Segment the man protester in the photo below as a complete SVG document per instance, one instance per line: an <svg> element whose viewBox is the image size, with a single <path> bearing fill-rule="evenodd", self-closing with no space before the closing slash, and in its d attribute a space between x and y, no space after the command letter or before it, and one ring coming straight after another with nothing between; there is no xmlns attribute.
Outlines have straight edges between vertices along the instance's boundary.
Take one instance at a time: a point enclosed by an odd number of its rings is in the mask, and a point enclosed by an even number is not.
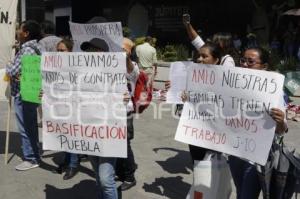
<svg viewBox="0 0 300 199"><path fill-rule="evenodd" d="M127 190L136 185L136 180L134 174L137 167L134 157L133 151L131 147L131 141L134 137L133 115L134 107L131 99L127 105L127 158L118 158L116 165L116 173L118 180L122 181L121 188L122 192L123 191ZM129 93L131 98L134 94L136 84L139 74L139 69L137 63L130 59L131 54L134 44L129 38L123 38L123 44L122 49L126 52L127 56L127 61L126 59L127 67L127 73L126 75Z"/></svg>
<svg viewBox="0 0 300 199"><path fill-rule="evenodd" d="M118 197L116 186L115 177L115 167L117 158L113 157L106 157L90 156L91 162L96 175L97 190L98 198L101 199L117 199ZM94 38L87 42L83 42L80 47L82 51L89 52L109 52L109 47L105 41L99 38ZM126 67L127 71L126 78L133 81L128 82L136 82L137 78L138 78L139 70L137 66L138 65L134 66L128 55L127 58ZM132 106L130 102L130 96L127 92L124 96L124 100L127 104L127 119L128 117L128 110L130 114L132 109ZM129 157L133 158L133 154ZM134 169L133 173L136 170ZM135 178L134 181L136 184ZM134 186L134 184L130 186ZM128 125L128 119L127 122Z"/></svg>
<svg viewBox="0 0 300 199"><path fill-rule="evenodd" d="M154 80L157 70L157 56L156 49L151 45L153 38L149 36L147 36L144 43L136 47L136 54L138 58L138 62L139 68L145 72L148 76L149 80L148 84L153 82L152 81Z"/></svg>
<svg viewBox="0 0 300 199"><path fill-rule="evenodd" d="M97 199L117 199L118 197L116 186L115 177L115 170L116 158L114 157L106 157L90 156L90 160L92 165L95 172L96 184L97 195ZM94 38L89 41L85 42L82 43L80 47L82 51L89 52L108 52L109 48L106 42L103 40L99 38Z"/></svg>
<svg viewBox="0 0 300 199"><path fill-rule="evenodd" d="M14 99L14 107L16 114L16 120L19 130L21 137L22 142L23 162L14 168L19 171L23 171L38 167L40 159L38 141L37 113L37 104L29 102L23 101L20 95L20 86L21 64L21 58L25 55L32 55L41 54L42 50L42 46L37 42L41 37L41 29L39 24L35 21L27 20L29 21L22 22L19 29L17 31L17 38L21 45L20 49L16 55L14 59L6 68L6 72L10 79L11 87L11 94Z"/></svg>

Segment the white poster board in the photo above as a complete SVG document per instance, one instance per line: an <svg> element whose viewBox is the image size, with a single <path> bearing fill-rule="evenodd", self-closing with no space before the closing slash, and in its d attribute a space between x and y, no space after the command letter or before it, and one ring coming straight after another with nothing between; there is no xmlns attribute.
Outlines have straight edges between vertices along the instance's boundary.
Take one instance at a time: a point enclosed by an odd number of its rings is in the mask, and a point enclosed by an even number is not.
<svg viewBox="0 0 300 199"><path fill-rule="evenodd" d="M190 63L191 64L193 63L191 62L173 62L172 64L171 62L170 68L169 79L171 83L171 86L167 93L166 103L177 104L183 104L181 97L182 92L186 90L187 78L187 69Z"/></svg>
<svg viewBox="0 0 300 199"><path fill-rule="evenodd" d="M176 134L175 139L182 142L244 158L257 163L265 165L274 135L276 122L269 115L270 109L274 107L280 108L283 101L283 88L284 76L278 73L244 68L195 64L190 64L187 71L187 88L188 102L185 103Z"/></svg>
<svg viewBox="0 0 300 199"><path fill-rule="evenodd" d="M69 22L71 34L74 41L74 45L73 50L75 52L81 51L80 49L80 45L84 42L89 41L94 38L98 38L102 39L106 41L109 47L109 51L112 52L123 52L122 47L123 37L122 26L120 22L108 23L104 23L82 24L70 22Z"/></svg>
<svg viewBox="0 0 300 199"><path fill-rule="evenodd" d="M108 157L127 157L127 120L126 108L123 101L123 94L127 91L126 68L126 57L125 53L78 53L44 53L41 62L43 81L43 91L44 93L42 101L43 111L43 149L50 150L65 151L80 154L84 154Z"/></svg>
<svg viewBox="0 0 300 199"><path fill-rule="evenodd" d="M0 3L0 68L4 68L7 63L12 60L14 54L13 51L13 46L15 43L16 18L17 12L17 5L18 1L16 0L1 0Z"/></svg>

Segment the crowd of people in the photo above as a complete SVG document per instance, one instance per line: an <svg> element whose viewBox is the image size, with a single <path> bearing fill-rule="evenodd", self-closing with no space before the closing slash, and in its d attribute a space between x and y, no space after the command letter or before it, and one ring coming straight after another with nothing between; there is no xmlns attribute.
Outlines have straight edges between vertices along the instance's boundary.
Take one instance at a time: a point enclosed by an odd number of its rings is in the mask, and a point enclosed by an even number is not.
<svg viewBox="0 0 300 199"><path fill-rule="evenodd" d="M25 55L40 55L44 52L72 52L73 44L71 39L61 38L54 35L54 25L50 22L44 22L41 25L34 21L29 20L22 22L17 32L17 37L20 47L14 59L6 68L7 75L10 77L11 89L11 93L14 100L14 108L16 112L17 123L22 140L23 162L15 167L17 171L24 171L38 167L41 161L41 153L39 148L38 129L38 116L37 109L41 116L42 111L37 104L23 101L20 95L21 58ZM104 199L115 199L118 197L117 193L116 180L122 181L121 189L125 191L136 185L135 172L137 168L132 147L130 141L134 138L133 113L131 98L134 93L135 85L140 72L143 71L148 75L150 85L154 79L157 72L156 65L157 60L155 48L150 45L151 37L147 37L144 44L135 47L133 42L129 38L124 38L122 46L126 54L126 67L127 71L126 75L128 83L128 92L124 94L124 98L127 108L127 151L128 157L124 158L89 156L92 165L95 173L97 188L97 197ZM269 70L269 52L264 49L256 42L255 36L249 35L248 45L242 48L242 43L235 34L232 38L231 33L217 33L213 35L209 41L204 41L198 33L196 32L188 19L184 18L183 23L192 44L195 48L194 58L193 61L197 63L236 67L241 67L260 70ZM244 159L232 156L228 156L228 161L231 171L232 176L237 192L237 199L257 199L261 190L260 182L258 178L258 171L255 164ZM71 153L65 153L65 160L60 164L54 172L61 173L65 172L63 179L68 180L75 176L78 171L78 167L81 159L87 157ZM276 122L276 134L274 140L284 135L287 131L287 126L285 112L277 107L272 107L270 115ZM81 43L81 50L88 52L108 52L107 46L97 38ZM189 144L190 153L193 160L203 160L208 149L197 147ZM295 49L295 45L292 50L287 40L282 49L286 55L294 55ZM279 49L275 37L271 44L272 48ZM94 19L86 23L101 23L106 21ZM172 85L172 82L168 82L165 89L169 89ZM183 102L187 100L187 96L183 93L182 98Z"/></svg>
<svg viewBox="0 0 300 199"><path fill-rule="evenodd" d="M299 22L297 23L290 21L287 26L287 28L282 27L275 31L270 33L270 41L261 41L258 37L254 32L250 30L243 34L233 33L227 33L227 35L223 35L223 37L229 36L232 43L229 49L233 55L235 56L237 51L240 55L246 48L262 46L271 53L271 56L276 56L283 60L293 58L299 62L300 60L300 26ZM194 40L199 31L195 30L192 25L185 24L189 38ZM197 39L192 43L197 49L197 45L201 45L201 40ZM215 35L206 39L211 41L215 40L218 36L216 33ZM236 51L232 53L232 48ZM238 61L236 64L239 65Z"/></svg>

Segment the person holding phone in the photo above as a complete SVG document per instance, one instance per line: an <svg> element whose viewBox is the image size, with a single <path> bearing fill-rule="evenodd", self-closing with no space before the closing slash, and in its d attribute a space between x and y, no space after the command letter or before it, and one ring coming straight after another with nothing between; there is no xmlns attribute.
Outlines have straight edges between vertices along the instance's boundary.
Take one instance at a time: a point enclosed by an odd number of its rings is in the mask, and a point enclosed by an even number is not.
<svg viewBox="0 0 300 199"><path fill-rule="evenodd" d="M222 57L220 61L220 65L233 66L235 66L238 59L238 54L235 49L233 43L232 37L230 33L221 33L221 32L213 35L213 37L212 42L218 45L221 49ZM205 43L202 39L198 34L191 24L190 19L190 15L188 14L183 14L183 23L186 28L187 33L190 39L193 46L199 51L199 50Z"/></svg>

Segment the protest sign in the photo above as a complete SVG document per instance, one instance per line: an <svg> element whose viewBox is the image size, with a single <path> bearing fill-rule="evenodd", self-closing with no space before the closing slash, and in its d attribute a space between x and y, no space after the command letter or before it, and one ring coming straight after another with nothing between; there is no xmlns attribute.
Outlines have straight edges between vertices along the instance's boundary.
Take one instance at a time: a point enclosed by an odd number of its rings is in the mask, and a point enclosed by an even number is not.
<svg viewBox="0 0 300 199"><path fill-rule="evenodd" d="M8 101L8 99L10 95L8 92L10 91L10 88L8 87L9 81L5 81L6 74L6 70L4 69L0 69L0 101Z"/></svg>
<svg viewBox="0 0 300 199"><path fill-rule="evenodd" d="M282 108L283 100L283 88L284 76L277 73L251 69L214 66L210 65L190 64L187 71L187 90L188 102L185 103L176 134L175 139L193 145L206 148L244 158L262 165L266 163L269 151L273 140L276 124L269 114L272 107Z"/></svg>
<svg viewBox="0 0 300 199"><path fill-rule="evenodd" d="M193 63L191 62L172 62L170 68L170 72L169 79L171 83L171 86L167 93L167 96L166 103L168 103L183 104L181 97L182 92L186 89L187 73L187 68L190 63Z"/></svg>
<svg viewBox="0 0 300 199"><path fill-rule="evenodd" d="M125 53L80 53L45 53L42 57L42 65L43 86L44 94L42 103L43 107L43 148L46 149L108 157L127 157L127 117L126 108L123 101L123 95L127 89L126 70L126 57Z"/></svg>
<svg viewBox="0 0 300 199"><path fill-rule="evenodd" d="M80 46L83 42L88 41L89 41L94 38L98 38L102 39L108 44L110 53L111 52L123 52L122 47L123 37L122 26L120 22L108 23L101 23L85 24L81 24L70 22L69 21L70 27L70 29L74 43L73 51L75 52L82 51L80 50Z"/></svg>
<svg viewBox="0 0 300 199"><path fill-rule="evenodd" d="M23 101L26 101L36 103L40 103L41 101L39 97L40 92L42 85L42 80L40 67L41 61L41 57L36 55L26 55L22 57L21 62L21 68L22 72L20 84L20 91L22 98Z"/></svg>
<svg viewBox="0 0 300 199"><path fill-rule="evenodd" d="M18 1L16 0L1 0L0 3L0 55L0 68L4 68L7 63L12 59L14 54L13 51L13 46L15 42L16 17L17 15L17 5Z"/></svg>

